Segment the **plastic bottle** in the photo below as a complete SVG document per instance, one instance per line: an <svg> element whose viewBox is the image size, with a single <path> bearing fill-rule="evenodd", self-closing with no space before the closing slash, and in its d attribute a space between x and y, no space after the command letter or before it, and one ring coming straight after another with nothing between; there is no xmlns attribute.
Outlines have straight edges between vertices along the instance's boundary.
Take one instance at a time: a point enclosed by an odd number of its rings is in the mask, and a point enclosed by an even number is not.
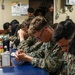
<svg viewBox="0 0 75 75"><path fill-rule="evenodd" d="M7 46L5 46L6 51L3 53L2 54L2 63L1 61L2 66L10 66L10 53L7 48Z"/></svg>

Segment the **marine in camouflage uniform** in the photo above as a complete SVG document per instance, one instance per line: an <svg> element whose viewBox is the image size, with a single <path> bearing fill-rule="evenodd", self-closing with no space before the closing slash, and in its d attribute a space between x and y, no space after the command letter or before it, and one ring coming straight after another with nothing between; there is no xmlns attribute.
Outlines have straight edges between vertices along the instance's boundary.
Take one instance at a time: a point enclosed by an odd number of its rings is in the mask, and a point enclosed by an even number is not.
<svg viewBox="0 0 75 75"><path fill-rule="evenodd" d="M49 36L47 34L47 36L46 40L44 39L46 38L43 39L43 38L46 34L45 30L44 31L44 32L41 38L41 40L42 38L45 42L46 41L46 42L47 43L42 43L44 44L40 47L42 48L37 51L29 53L28 55L32 56L33 58L31 62L32 65L37 67L42 68L51 73L53 73L57 71L58 71L58 70L61 66L63 62L62 58L63 54L63 52L62 52L60 47L53 41L52 42L51 31ZM29 31L31 35L33 33L34 35L34 32L37 36L34 37L37 37L39 35L35 33L39 33L38 31L39 31L43 32L41 30L42 28L42 30L45 29L45 26L44 28L42 26L43 26L46 25L47 25L47 24L46 20L42 17L37 16L37 18L36 16L34 20L33 20L31 25L33 26L30 26ZM52 28L48 26L52 32L53 32L53 29ZM49 40L51 41L47 42L47 41ZM50 40L49 38L50 37L51 37ZM38 26L37 24L38 22ZM42 25L41 27L40 26L41 25ZM48 38L48 40L47 39Z"/></svg>
<svg viewBox="0 0 75 75"><path fill-rule="evenodd" d="M53 14L49 12L47 12L45 16L46 19L50 26L53 24Z"/></svg>
<svg viewBox="0 0 75 75"><path fill-rule="evenodd" d="M60 47L61 45L62 50L64 53L62 59L63 57L64 65L62 69L59 74L60 75L75 75L75 23L70 19L66 19L66 20L59 23L57 28L56 28L54 32L54 36L53 36L55 41L57 42ZM59 32L60 32L60 33L59 34Z"/></svg>
<svg viewBox="0 0 75 75"><path fill-rule="evenodd" d="M11 39L11 41L13 42L13 49L24 49L24 48L27 49L29 44L29 42L31 42L32 39L34 41L32 38L32 37L29 37L29 40L27 40L26 36L24 40L20 42L20 40L18 36L15 36L16 35L12 36L10 39ZM19 26L17 31L20 29L24 28L25 26L29 26L30 23L35 16L34 15L28 16L29 17L22 22L22 25ZM27 40L27 43L26 43L26 40ZM27 52L25 50L24 51ZM26 25L24 26L24 25ZM28 42L28 41L30 41ZM18 42L18 43L17 42ZM25 46L25 47L24 47Z"/></svg>
<svg viewBox="0 0 75 75"><path fill-rule="evenodd" d="M58 71L58 75L75 75L75 56L69 53L65 52L63 55L64 60L63 58L64 63L62 67L62 69L59 73Z"/></svg>
<svg viewBox="0 0 75 75"><path fill-rule="evenodd" d="M28 54L27 52L28 55L33 56L33 60L31 62L32 65L37 67L42 68L51 73L53 73L57 71L61 66L61 65L63 62L62 58L63 52L62 52L60 47L56 45L55 46L50 42L48 42L48 44L46 43L43 45L42 45L40 50L33 52L32 52ZM49 43L50 43L51 44L49 44ZM53 48L53 46L54 46L54 47ZM44 47L44 48L43 49L43 47Z"/></svg>
<svg viewBox="0 0 75 75"><path fill-rule="evenodd" d="M30 36L28 36L25 40L21 41L17 47L17 49L22 49L25 53L29 51L30 50L30 46L34 44L35 44L36 40L34 37ZM27 29L28 29L31 22L34 17L35 17L34 14L34 9L32 8L28 8L27 13L28 11L28 18L23 21L22 24L26 26L28 26Z"/></svg>
<svg viewBox="0 0 75 75"><path fill-rule="evenodd" d="M49 10L45 15L45 17L49 25L52 26L53 22L53 14L54 8L53 4L50 4L49 9Z"/></svg>
<svg viewBox="0 0 75 75"><path fill-rule="evenodd" d="M26 36L22 42L21 40L18 46L13 45L15 46L12 46L17 49L20 49L24 51L25 53L33 51L40 47L42 43L41 42L37 42L39 41L32 36L28 36L26 39ZM29 25L31 21L34 17L34 15L31 15L33 16L29 16L25 21L24 20L22 24L26 26L27 23ZM15 40L17 37L15 38L14 36ZM21 27L23 28L22 25ZM35 45L34 46L34 44L35 44Z"/></svg>
<svg viewBox="0 0 75 75"><path fill-rule="evenodd" d="M69 43L69 48L68 52L64 52L64 53L63 57L65 62L66 62L66 64L64 68L66 68L67 74L64 75L75 75L75 31L73 36L72 34L73 37L71 37L70 44ZM63 71L64 71L64 70L63 69Z"/></svg>
<svg viewBox="0 0 75 75"><path fill-rule="evenodd" d="M38 17L34 17L36 18L32 20L34 21L32 21L30 26L29 29L30 34L33 34L31 33L36 34L33 36L40 38L40 42L42 39L43 45L40 47L42 48L37 51L32 52L30 53L26 53L28 54L21 52L23 53L18 54L19 60L23 61L24 60L30 62L33 66L37 67L42 68L51 73L53 73L57 71L58 71L58 68L59 70L63 62L62 58L63 54L63 52L62 52L60 47L54 42L52 41L52 37L53 29L49 26L48 25L46 20L41 16L36 16ZM47 34L47 38L45 37ZM48 30L48 34L47 32ZM45 42L47 43L44 43Z"/></svg>

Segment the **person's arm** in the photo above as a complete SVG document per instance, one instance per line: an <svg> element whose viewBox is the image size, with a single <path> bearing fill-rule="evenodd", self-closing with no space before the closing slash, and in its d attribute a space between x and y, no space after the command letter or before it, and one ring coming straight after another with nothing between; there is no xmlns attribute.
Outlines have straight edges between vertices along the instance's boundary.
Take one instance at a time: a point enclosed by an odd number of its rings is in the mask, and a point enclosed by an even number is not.
<svg viewBox="0 0 75 75"><path fill-rule="evenodd" d="M62 53L59 49L58 51L59 48L56 48L52 54L51 56L48 52L48 56L46 52L46 54L45 58L36 58L36 57L32 59L31 63L32 65L37 67L42 68L50 72L54 72L58 70L60 67L62 63L62 59L63 51Z"/></svg>
<svg viewBox="0 0 75 75"><path fill-rule="evenodd" d="M29 48L29 43L31 43L32 39L31 37L30 39L30 35L28 38L23 40L24 41L21 41L17 47L17 49L21 49L22 50L26 53L27 53L30 47Z"/></svg>
<svg viewBox="0 0 75 75"><path fill-rule="evenodd" d="M22 50L26 53L34 51L38 48L36 47L40 48L38 47L42 45L42 43L40 42L37 43L37 41L34 37L30 36L25 40L21 41L18 46L17 49L21 49Z"/></svg>
<svg viewBox="0 0 75 75"><path fill-rule="evenodd" d="M36 44L31 47L32 48L32 51L31 52L26 53L28 55L32 57L43 58L45 57L45 50L47 53L48 49L51 49L52 48L50 43L41 43L41 45L39 44L39 45L37 45L39 42L36 43ZM47 49L47 48L49 48ZM48 44L48 45L47 45ZM37 46L36 45L37 45ZM39 47L38 46L39 46ZM38 48L37 47L38 47Z"/></svg>
<svg viewBox="0 0 75 75"><path fill-rule="evenodd" d="M30 47L29 52L37 51L42 45L43 43L40 41L38 41Z"/></svg>
<svg viewBox="0 0 75 75"><path fill-rule="evenodd" d="M18 31L18 35L20 40L20 42L24 40L24 35L25 37L26 33L23 29L19 29Z"/></svg>
<svg viewBox="0 0 75 75"><path fill-rule="evenodd" d="M42 68L50 72L54 72L57 71L60 66L61 66L62 62L62 57L63 53L58 49L60 48L56 48L54 52L53 52L51 56L48 52L48 56L46 52L45 57L46 58L42 58L32 57L31 56L24 54L26 53L20 54L17 56L21 59L19 60L23 60L31 62L32 65L37 67Z"/></svg>

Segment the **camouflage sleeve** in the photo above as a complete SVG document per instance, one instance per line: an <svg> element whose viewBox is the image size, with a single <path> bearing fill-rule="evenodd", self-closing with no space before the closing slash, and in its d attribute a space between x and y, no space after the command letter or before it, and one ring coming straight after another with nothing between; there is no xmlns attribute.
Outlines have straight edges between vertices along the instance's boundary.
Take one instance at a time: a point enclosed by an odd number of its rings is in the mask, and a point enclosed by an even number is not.
<svg viewBox="0 0 75 75"><path fill-rule="evenodd" d="M10 36L10 39L12 42L16 40L18 37L14 36Z"/></svg>
<svg viewBox="0 0 75 75"><path fill-rule="evenodd" d="M26 54L29 50L29 44L25 41L27 40L22 40L24 41L21 41L17 47L17 49L20 49L23 50Z"/></svg>
<svg viewBox="0 0 75 75"><path fill-rule="evenodd" d="M46 44L44 43L43 43L36 49L35 49L36 50L29 53L25 53L28 55L34 57L41 58L45 57ZM34 48L31 49L33 50ZM33 46L35 46L34 44Z"/></svg>
<svg viewBox="0 0 75 75"><path fill-rule="evenodd" d="M52 52L51 49L54 45L54 43L52 42L48 42L46 43L42 43L38 48L33 51L29 53L25 53L28 55L34 57L40 58L44 58L45 57L45 53L48 53L50 50L50 54ZM33 46L35 46L34 44ZM49 50L49 51L48 52L48 50Z"/></svg>
<svg viewBox="0 0 75 75"><path fill-rule="evenodd" d="M28 53L25 53L28 55L33 57L42 58L46 55L45 54L41 49L37 49L39 50Z"/></svg>
<svg viewBox="0 0 75 75"><path fill-rule="evenodd" d="M37 39L32 36L29 36L26 41L26 42L29 46L29 47L33 45L37 42Z"/></svg>
<svg viewBox="0 0 75 75"><path fill-rule="evenodd" d="M73 54L69 54L68 52L68 58L67 56L68 61L67 59L67 64L68 70L67 68L68 74L69 75L75 75L75 56Z"/></svg>
<svg viewBox="0 0 75 75"><path fill-rule="evenodd" d="M17 49L22 49L25 53L27 50L25 49L29 49L29 41L30 43L32 39L33 38L29 37L28 38L20 42L18 46L17 45Z"/></svg>
<svg viewBox="0 0 75 75"><path fill-rule="evenodd" d="M53 72L57 71L60 66L61 66L62 62L62 57L63 53L61 52L59 47L58 46L55 50L54 48L52 55L51 56L48 51L48 55L46 52L45 57L46 58L38 58L34 57L31 63L32 65L37 67L42 68L48 71L49 72Z"/></svg>
<svg viewBox="0 0 75 75"><path fill-rule="evenodd" d="M17 49L22 49L26 54L27 52L32 52L32 50L36 49L36 47L39 47L39 44L41 45L40 41L39 43L36 43L37 42L36 39L31 36L29 36L26 40L20 42L20 44L18 46ZM35 43L36 43L36 44ZM35 44L35 45L34 44ZM34 46L33 46L34 45Z"/></svg>
<svg viewBox="0 0 75 75"><path fill-rule="evenodd" d="M17 49L17 45L20 43L19 38L15 36L11 36L10 38L10 42L11 40L13 42L12 47L13 49Z"/></svg>
<svg viewBox="0 0 75 75"><path fill-rule="evenodd" d="M37 42L33 45L31 46L29 50L30 50L30 52L36 51L37 50L41 47L42 43L43 42L39 41Z"/></svg>

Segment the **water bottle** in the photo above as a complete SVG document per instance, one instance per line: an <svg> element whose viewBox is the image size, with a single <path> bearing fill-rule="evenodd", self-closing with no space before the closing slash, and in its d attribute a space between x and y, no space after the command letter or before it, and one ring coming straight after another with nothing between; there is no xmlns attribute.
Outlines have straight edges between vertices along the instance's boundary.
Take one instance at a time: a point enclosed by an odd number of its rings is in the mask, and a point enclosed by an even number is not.
<svg viewBox="0 0 75 75"><path fill-rule="evenodd" d="M7 45L6 48L5 46L6 50L3 54L2 52L2 57L1 59L2 63L1 61L2 66L10 66L10 53L7 48Z"/></svg>

